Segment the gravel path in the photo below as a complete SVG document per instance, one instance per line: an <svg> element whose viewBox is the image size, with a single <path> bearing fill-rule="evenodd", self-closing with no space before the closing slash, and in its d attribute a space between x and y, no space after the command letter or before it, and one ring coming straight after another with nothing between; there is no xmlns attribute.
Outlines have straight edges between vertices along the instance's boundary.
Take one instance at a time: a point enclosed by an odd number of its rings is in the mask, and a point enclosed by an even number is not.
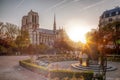
<svg viewBox="0 0 120 80"><path fill-rule="evenodd" d="M19 60L22 60L30 57L26 56L0 56L0 80L48 80L44 78L46 77L44 77L38 74L28 70L20 66L19 65Z"/></svg>

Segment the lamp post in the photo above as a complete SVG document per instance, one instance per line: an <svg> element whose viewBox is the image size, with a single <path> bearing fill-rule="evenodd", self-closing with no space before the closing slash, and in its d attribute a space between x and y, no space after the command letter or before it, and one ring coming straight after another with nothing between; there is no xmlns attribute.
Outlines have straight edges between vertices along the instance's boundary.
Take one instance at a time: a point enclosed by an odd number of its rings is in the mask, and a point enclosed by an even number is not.
<svg viewBox="0 0 120 80"><path fill-rule="evenodd" d="M105 49L106 45L105 47L106 43L106 39L104 35L104 38L103 35L101 39L103 41L101 42L102 44L103 45L99 44L98 47L99 45L98 49L100 54L99 58L100 57L99 61L98 65L99 63L99 69L98 78L102 79L101 78L103 79L101 80L106 80L106 76L107 62L107 58ZM101 37L102 34L100 34L101 33L104 33L101 31L102 32L99 31L99 37Z"/></svg>
<svg viewBox="0 0 120 80"><path fill-rule="evenodd" d="M119 45L116 41L119 40L119 30L120 24L116 24L118 25L115 25L115 39L116 49L116 54L119 54Z"/></svg>
<svg viewBox="0 0 120 80"><path fill-rule="evenodd" d="M106 74L107 62L107 57L105 53L105 44L106 40L104 38L103 41L103 46L100 54L101 54L100 58L101 56L101 62L100 60L101 64L100 62L100 67L101 71L100 69L103 80L106 80Z"/></svg>

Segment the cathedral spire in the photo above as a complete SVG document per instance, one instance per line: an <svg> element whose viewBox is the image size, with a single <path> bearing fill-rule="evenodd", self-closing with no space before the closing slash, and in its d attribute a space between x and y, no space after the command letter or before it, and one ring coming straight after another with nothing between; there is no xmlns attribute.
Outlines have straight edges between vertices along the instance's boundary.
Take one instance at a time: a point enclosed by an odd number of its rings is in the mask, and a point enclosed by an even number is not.
<svg viewBox="0 0 120 80"><path fill-rule="evenodd" d="M56 28L56 15L54 13L54 19L53 30L55 34Z"/></svg>

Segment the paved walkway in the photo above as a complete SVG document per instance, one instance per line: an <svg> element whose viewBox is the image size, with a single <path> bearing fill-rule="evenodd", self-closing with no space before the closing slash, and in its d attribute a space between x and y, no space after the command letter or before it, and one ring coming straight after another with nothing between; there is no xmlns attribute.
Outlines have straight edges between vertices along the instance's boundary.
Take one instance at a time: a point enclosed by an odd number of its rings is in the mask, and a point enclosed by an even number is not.
<svg viewBox="0 0 120 80"><path fill-rule="evenodd" d="M19 60L25 59L30 57L26 56L0 56L0 80L48 80L46 79L42 76L41 76L38 74L28 70L20 66L19 67L19 62L18 64Z"/></svg>
<svg viewBox="0 0 120 80"><path fill-rule="evenodd" d="M26 56L0 56L0 80L47 80L46 78L38 74L28 70L20 66L19 65L18 61L19 63L19 60L25 59L30 57ZM107 62L117 67L118 69L115 71L107 72L107 80L120 80L120 62ZM53 67L52 65L52 68L58 68L56 67L64 69L69 69L73 68L71 66L72 63L75 63L75 61L64 61L66 62L61 62L51 63L55 66ZM49 67L51 67L50 65ZM55 65L56 64L58 65Z"/></svg>

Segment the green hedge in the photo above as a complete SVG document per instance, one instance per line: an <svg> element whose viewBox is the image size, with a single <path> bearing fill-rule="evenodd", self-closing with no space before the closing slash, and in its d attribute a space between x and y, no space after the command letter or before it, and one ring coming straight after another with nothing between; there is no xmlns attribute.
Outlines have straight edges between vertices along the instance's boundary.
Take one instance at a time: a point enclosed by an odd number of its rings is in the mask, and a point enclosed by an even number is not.
<svg viewBox="0 0 120 80"><path fill-rule="evenodd" d="M44 68L46 67L35 65L37 64L29 63L32 61L28 60L22 60L24 61L19 61L19 64L24 67L34 72L40 73L41 74L45 76L49 75L48 74L48 72L47 68Z"/></svg>
<svg viewBox="0 0 120 80"><path fill-rule="evenodd" d="M62 80L62 79L67 77L71 79L71 78L76 77L74 78L79 78L83 77L84 79L85 80L92 80L93 76L93 72L91 71L77 72L69 70L51 70L50 73L50 78L54 79L55 78L57 77L58 78L61 80Z"/></svg>
<svg viewBox="0 0 120 80"><path fill-rule="evenodd" d="M112 56L108 56L107 59L108 61L119 62L120 62L120 56L114 56L116 57Z"/></svg>
<svg viewBox="0 0 120 80"><path fill-rule="evenodd" d="M24 67L30 70L41 74L45 76L47 76L51 79L53 79L57 77L58 78L61 80L66 77L71 78L75 77L76 78L81 78L81 75L84 79L85 80L92 80L93 76L93 72L91 71L87 71L79 72L68 70L49 70L45 67L36 65L37 64L29 63L32 61L28 60L22 60L24 61L19 61L19 64Z"/></svg>

